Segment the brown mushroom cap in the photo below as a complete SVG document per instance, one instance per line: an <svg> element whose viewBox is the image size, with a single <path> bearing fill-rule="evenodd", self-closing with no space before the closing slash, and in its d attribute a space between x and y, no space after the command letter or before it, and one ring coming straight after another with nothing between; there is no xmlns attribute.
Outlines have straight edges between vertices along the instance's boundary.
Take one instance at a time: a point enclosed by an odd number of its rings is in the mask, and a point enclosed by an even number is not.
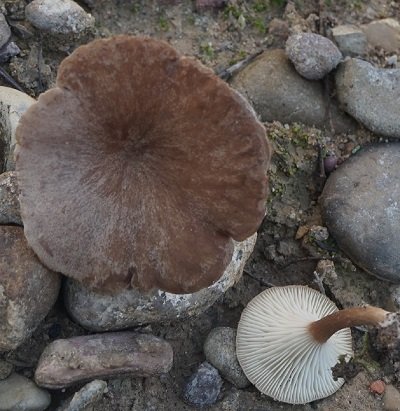
<svg viewBox="0 0 400 411"><path fill-rule="evenodd" d="M57 79L57 87L44 93L22 118L18 127L16 163L21 194L20 200L22 217L28 242L46 266L84 282L93 288L116 291L133 285L145 290L157 288L176 293L194 292L209 285L219 278L232 255L232 239L243 240L256 231L264 215L267 190L266 170L271 156L264 129L242 97L198 62L181 56L168 44L147 38L119 36L114 38L97 40L79 48L61 63Z"/></svg>

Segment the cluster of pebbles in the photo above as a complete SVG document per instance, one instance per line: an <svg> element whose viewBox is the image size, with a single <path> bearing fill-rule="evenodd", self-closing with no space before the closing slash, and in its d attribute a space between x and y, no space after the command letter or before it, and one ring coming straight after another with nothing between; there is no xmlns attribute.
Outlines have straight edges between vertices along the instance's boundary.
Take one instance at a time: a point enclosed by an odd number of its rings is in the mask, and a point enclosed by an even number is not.
<svg viewBox="0 0 400 411"><path fill-rule="evenodd" d="M400 137L400 69L396 68L397 53L400 49L400 24L392 19L384 19L361 27L341 26L333 28L331 36L335 42L315 33L297 33L288 38L285 49L266 50L232 78L232 85L248 99L264 122L303 123L323 129L328 123L330 132L352 132L361 125L385 139L379 144L364 148L330 175L321 198L322 213L327 227L339 246L358 266L381 279L400 283L400 259L397 248L397 240L400 235L400 176L398 165L400 158L400 144L392 141ZM194 294L177 295L161 292L145 295L131 290L112 296L98 294L70 279L64 279L64 303L72 318L88 331L104 333L53 341L45 350L37 366L34 382L13 372L12 365L0 360L0 409L46 410L52 398L46 388L61 389L83 381L94 380L80 390L63 409L82 409L105 393L108 385L98 378L109 378L126 374L134 376L151 376L168 372L172 365L172 348L167 341L151 335L117 330L197 315L209 307L240 278L246 260L254 248L255 236L237 245L232 260L221 279L211 287ZM0 351L5 352L15 349L27 340L52 307L59 294L62 277L44 267L29 248L24 237L18 202L18 188L14 168L15 130L21 115L35 100L25 94L10 88L0 87L0 150L5 155L0 161L0 249L7 257L0 256L0 292ZM238 364L235 353L235 329L225 327L214 329L204 343L205 360L188 380L183 390L183 398L189 403L202 407L217 402L224 378L240 390L250 384ZM72 0L34 0L26 7L25 17L33 27L56 39L65 48L62 37L84 38L94 29L94 18ZM5 62L20 52L17 44L11 40L11 30L4 16L0 13L0 62ZM368 45L383 48L391 55L383 69L362 59ZM332 81L337 98L327 103L326 84ZM207 7L207 2L198 2L200 7Z"/></svg>

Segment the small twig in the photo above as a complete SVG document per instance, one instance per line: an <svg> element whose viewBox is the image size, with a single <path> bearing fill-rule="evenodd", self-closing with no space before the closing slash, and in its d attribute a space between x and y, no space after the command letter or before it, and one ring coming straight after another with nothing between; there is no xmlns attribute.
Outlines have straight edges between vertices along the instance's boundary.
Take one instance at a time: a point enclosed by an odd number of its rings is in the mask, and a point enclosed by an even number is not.
<svg viewBox="0 0 400 411"><path fill-rule="evenodd" d="M235 74L239 71L241 70L253 60L263 52L264 51L258 51L258 52L244 59L225 69L223 69L216 73L220 78L224 80L228 80Z"/></svg>
<svg viewBox="0 0 400 411"><path fill-rule="evenodd" d="M319 159L320 177L322 178L326 178L326 174L324 162L324 151L325 151L324 147L320 144L318 144L318 155Z"/></svg>
<svg viewBox="0 0 400 411"><path fill-rule="evenodd" d="M262 285L268 287L276 287L276 285L269 282L267 282L253 275L253 274L246 270L243 270L243 273L253 279L257 281Z"/></svg>
<svg viewBox="0 0 400 411"><path fill-rule="evenodd" d="M20 85L2 68L0 66L0 77L7 83L14 88L22 92L24 92L24 91Z"/></svg>
<svg viewBox="0 0 400 411"><path fill-rule="evenodd" d="M316 283L319 289L322 294L326 295L326 292L324 287L323 282L325 275L319 276L317 272L315 271L314 270L313 274L315 278L313 281L315 283Z"/></svg>

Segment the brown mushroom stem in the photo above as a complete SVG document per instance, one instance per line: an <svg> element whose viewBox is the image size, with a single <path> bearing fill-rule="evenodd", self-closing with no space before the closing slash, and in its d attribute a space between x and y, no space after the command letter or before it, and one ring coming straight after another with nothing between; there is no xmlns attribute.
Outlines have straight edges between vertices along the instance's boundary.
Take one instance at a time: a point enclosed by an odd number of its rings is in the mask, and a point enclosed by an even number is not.
<svg viewBox="0 0 400 411"><path fill-rule="evenodd" d="M320 343L325 343L333 334L342 329L355 326L368 325L376 326L383 322L389 312L377 307L371 306L367 306L363 307L357 307L341 310L327 316L319 320L312 322L309 327L309 330L313 338Z"/></svg>

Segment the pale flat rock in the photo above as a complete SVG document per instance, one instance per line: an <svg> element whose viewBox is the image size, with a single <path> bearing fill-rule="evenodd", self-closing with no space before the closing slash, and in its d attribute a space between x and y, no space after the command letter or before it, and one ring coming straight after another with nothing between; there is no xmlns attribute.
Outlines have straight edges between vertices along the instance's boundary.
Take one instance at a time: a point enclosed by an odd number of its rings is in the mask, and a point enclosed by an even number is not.
<svg viewBox="0 0 400 411"><path fill-rule="evenodd" d="M15 137L15 133L19 120L22 115L36 100L24 93L9 87L0 86L0 170L10 171L15 169L14 154L14 150L16 142Z"/></svg>
<svg viewBox="0 0 400 411"><path fill-rule="evenodd" d="M232 86L247 98L263 121L279 121L283 123L301 123L323 129L327 127L326 108L326 101L323 84L319 81L309 81L298 74L286 55L284 50L283 49L268 50L263 53L235 76L232 81ZM333 100L330 105L332 122L336 132L344 132L355 130L356 126L353 120L339 110Z"/></svg>
<svg viewBox="0 0 400 411"><path fill-rule="evenodd" d="M94 17L84 11L85 10L72 0L34 0L28 4L25 10L26 18L32 25L41 30L54 34L60 34L64 35L71 34L77 34L93 28L94 24Z"/></svg>
<svg viewBox="0 0 400 411"><path fill-rule="evenodd" d="M229 288L240 279L246 261L253 250L256 239L256 234L241 243L235 242L235 249L230 263L221 278L215 283L209 287L192 294L173 294L158 290L147 294L133 289L124 291L116 295L107 295L96 293L78 282L70 279L66 279L64 290L64 299L67 309L75 321L87 329L94 331L108 331L122 329L143 324L171 321L198 315L208 308Z"/></svg>
<svg viewBox="0 0 400 411"><path fill-rule="evenodd" d="M368 42L372 47L382 48L388 52L395 52L400 50L400 25L398 21L392 18L388 18L384 19L378 20L362 26L362 30L363 30L367 37Z"/></svg>
<svg viewBox="0 0 400 411"><path fill-rule="evenodd" d="M148 377L162 374L167 372L171 369L173 360L173 351L169 343L162 339L149 334L142 334L131 332L112 333L96 334L57 340L48 345L40 357L35 374L35 381L40 386L55 389L66 387L76 383L98 378L115 378L127 375L134 377Z"/></svg>
<svg viewBox="0 0 400 411"><path fill-rule="evenodd" d="M338 99L343 109L369 129L375 133L383 136L400 138L400 69L388 69L376 68L368 62L358 59L350 59L340 65L335 78Z"/></svg>
<svg viewBox="0 0 400 411"><path fill-rule="evenodd" d="M366 147L345 162L329 176L321 197L322 214L327 227L339 246L350 258L353 262L368 272L379 278L394 282L400 283L400 255L398 248L400 233L400 142Z"/></svg>
<svg viewBox="0 0 400 411"><path fill-rule="evenodd" d="M0 175L0 224L11 224L22 225L19 202L18 198L19 192L16 175L16 171L7 172Z"/></svg>
<svg viewBox="0 0 400 411"><path fill-rule="evenodd" d="M51 401L51 397L48 392L40 388L32 381L18 374L13 373L6 379L0 381L0 411L43 411L47 409Z"/></svg>
<svg viewBox="0 0 400 411"><path fill-rule="evenodd" d="M0 226L0 347L0 351L7 351L15 349L29 337L50 310L57 298L61 282L60 275L49 270L43 266L28 245L23 232L23 228L15 226Z"/></svg>

